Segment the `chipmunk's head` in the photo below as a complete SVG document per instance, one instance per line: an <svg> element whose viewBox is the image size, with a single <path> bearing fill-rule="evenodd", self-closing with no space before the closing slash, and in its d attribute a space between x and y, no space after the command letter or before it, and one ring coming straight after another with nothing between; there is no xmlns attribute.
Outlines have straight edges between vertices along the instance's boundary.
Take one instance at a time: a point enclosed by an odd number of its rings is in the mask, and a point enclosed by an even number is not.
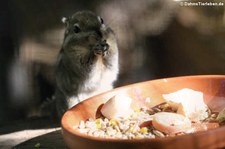
<svg viewBox="0 0 225 149"><path fill-rule="evenodd" d="M62 20L63 22L66 26L65 36L64 38L63 49L66 50L68 49L70 51L78 50L82 52L89 52L94 49L95 53L95 54L104 55L104 53L108 51L109 48L113 48L115 41L113 32L110 28L105 25L103 19L100 17L89 11L80 11L68 18L63 18Z"/></svg>

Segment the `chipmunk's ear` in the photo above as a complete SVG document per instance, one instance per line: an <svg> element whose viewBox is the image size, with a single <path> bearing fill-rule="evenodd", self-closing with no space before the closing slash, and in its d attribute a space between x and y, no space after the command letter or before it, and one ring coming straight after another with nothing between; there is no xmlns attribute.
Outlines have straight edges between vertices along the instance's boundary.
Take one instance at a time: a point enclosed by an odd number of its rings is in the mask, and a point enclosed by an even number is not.
<svg viewBox="0 0 225 149"><path fill-rule="evenodd" d="M61 20L63 24L65 24L66 27L70 26L69 25L69 18L65 17L64 16Z"/></svg>
<svg viewBox="0 0 225 149"><path fill-rule="evenodd" d="M98 20L101 24L104 24L104 20L99 16L97 16Z"/></svg>

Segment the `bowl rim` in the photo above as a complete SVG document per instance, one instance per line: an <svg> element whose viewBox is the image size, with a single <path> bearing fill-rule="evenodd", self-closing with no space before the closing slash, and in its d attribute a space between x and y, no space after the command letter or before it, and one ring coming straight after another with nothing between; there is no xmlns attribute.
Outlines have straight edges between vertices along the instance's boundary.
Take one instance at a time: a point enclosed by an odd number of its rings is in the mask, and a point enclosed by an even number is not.
<svg viewBox="0 0 225 149"><path fill-rule="evenodd" d="M78 131L74 129L67 129L72 127L65 123L65 116L67 112L71 111L78 106L84 102L84 101L82 101L65 112L62 118L61 119L61 123L62 133L65 131L71 135L82 138L88 140L90 140L102 142L113 142L117 143L121 142L128 143L135 143L154 142L165 142L170 141L176 139L183 139L187 138L192 137L204 136L213 132L224 132L225 134L225 126L220 126L220 127L204 131L201 131L193 133L171 137L157 138L153 138L133 139L128 139L108 138L104 138L91 136L84 134L83 134ZM91 97L86 99L85 101L95 98L104 94L107 94L111 92L115 92L122 89L124 90L129 88L138 84L146 83L154 81L164 80L171 79L169 80L176 79L185 79L200 78L204 79L211 78L223 78L225 81L225 75L211 74L209 75L192 75L172 77L162 78L144 81L130 84L114 88L114 89L107 91L97 95Z"/></svg>

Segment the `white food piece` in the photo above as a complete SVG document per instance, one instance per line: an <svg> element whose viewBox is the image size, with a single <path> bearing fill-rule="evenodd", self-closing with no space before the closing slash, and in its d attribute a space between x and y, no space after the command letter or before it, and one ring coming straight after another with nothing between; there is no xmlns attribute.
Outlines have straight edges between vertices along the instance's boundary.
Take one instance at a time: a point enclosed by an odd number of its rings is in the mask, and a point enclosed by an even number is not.
<svg viewBox="0 0 225 149"><path fill-rule="evenodd" d="M185 88L169 94L163 94L163 97L172 108L177 109L177 113L181 114L187 117L191 120L197 122L204 119L208 117L208 113L207 111L208 107L207 106L204 102L203 93L201 92L186 88Z"/></svg>
<svg viewBox="0 0 225 149"><path fill-rule="evenodd" d="M102 115L109 119L116 119L121 117L125 118L130 116L132 113L131 107L132 99L130 98L126 95L122 94L117 94L119 95L114 96L107 101L103 106L101 110Z"/></svg>
<svg viewBox="0 0 225 149"><path fill-rule="evenodd" d="M174 134L176 133L189 131L191 127L191 121L186 117L180 114L168 112L160 112L155 114L154 114L152 123L153 125L156 129L161 131L167 134Z"/></svg>

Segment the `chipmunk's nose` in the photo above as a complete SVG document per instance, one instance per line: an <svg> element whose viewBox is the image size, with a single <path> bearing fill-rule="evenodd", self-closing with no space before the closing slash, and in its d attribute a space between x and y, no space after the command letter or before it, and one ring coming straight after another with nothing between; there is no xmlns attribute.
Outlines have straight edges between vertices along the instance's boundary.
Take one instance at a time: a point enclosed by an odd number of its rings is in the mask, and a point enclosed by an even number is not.
<svg viewBox="0 0 225 149"><path fill-rule="evenodd" d="M105 50L106 52L109 48L109 46L107 42L105 41L107 40L104 40L96 44L95 48L104 52Z"/></svg>
<svg viewBox="0 0 225 149"><path fill-rule="evenodd" d="M99 55L103 55L103 57L106 53L107 50L108 52L109 47L108 42L107 44L106 40L104 40L98 43L94 46L94 50L95 54Z"/></svg>
<svg viewBox="0 0 225 149"><path fill-rule="evenodd" d="M109 46L107 42L105 41L107 40L103 40L101 44L101 45L103 52L108 50L109 48Z"/></svg>

